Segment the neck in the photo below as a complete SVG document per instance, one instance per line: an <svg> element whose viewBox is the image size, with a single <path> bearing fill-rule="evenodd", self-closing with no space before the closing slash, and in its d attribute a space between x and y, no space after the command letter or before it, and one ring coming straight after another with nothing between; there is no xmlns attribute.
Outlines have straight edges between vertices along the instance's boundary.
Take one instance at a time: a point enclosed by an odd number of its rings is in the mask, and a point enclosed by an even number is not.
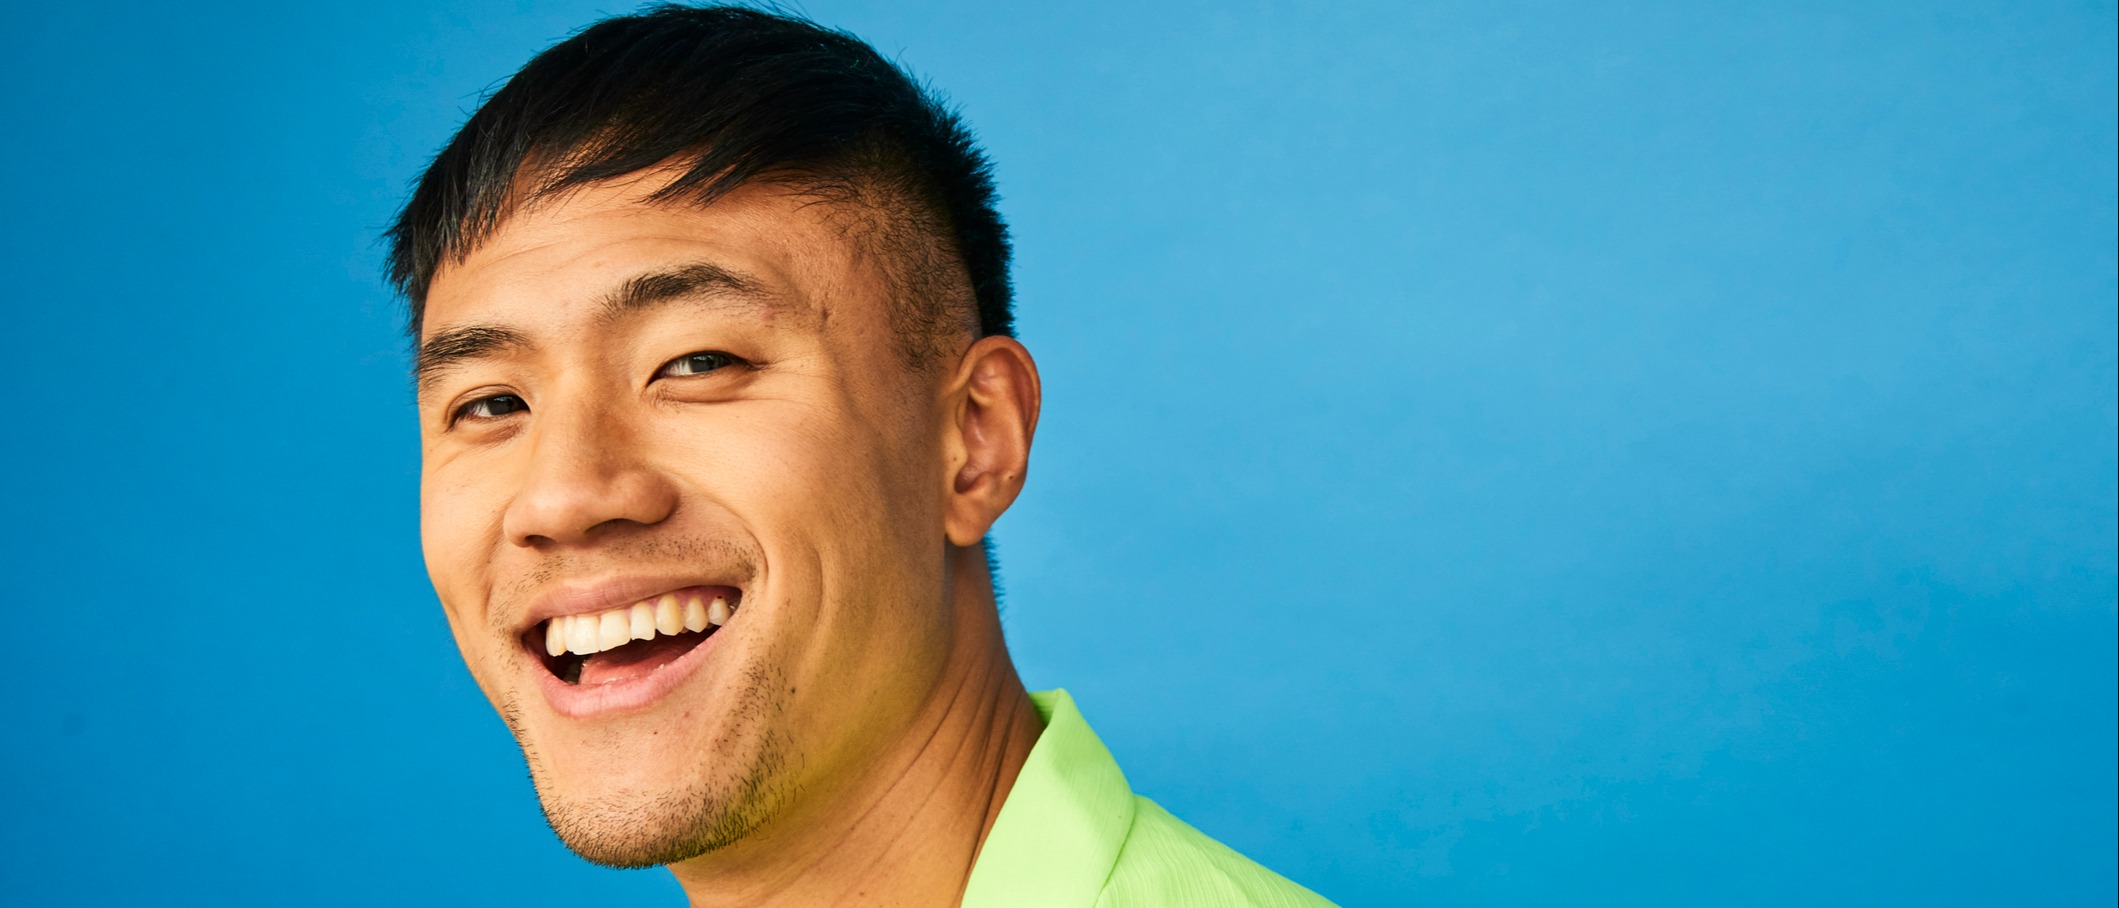
<svg viewBox="0 0 2119 908"><path fill-rule="evenodd" d="M989 570L981 550L951 548L949 574L956 635L939 682L900 740L869 774L840 790L799 829L774 830L745 843L669 867L694 906L779 906L783 905L914 906L957 905L978 853L1043 726L1009 658L1001 634Z"/></svg>

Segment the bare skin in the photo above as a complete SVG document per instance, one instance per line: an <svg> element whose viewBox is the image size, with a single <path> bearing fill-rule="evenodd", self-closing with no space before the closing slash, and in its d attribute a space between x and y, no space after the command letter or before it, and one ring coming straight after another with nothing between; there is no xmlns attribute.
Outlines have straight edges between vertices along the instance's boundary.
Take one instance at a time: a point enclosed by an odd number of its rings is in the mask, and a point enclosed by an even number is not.
<svg viewBox="0 0 2119 908"><path fill-rule="evenodd" d="M421 334L422 540L431 577L470 671L519 739L552 826L578 854L611 865L668 864L695 905L956 905L979 849L1042 726L1006 652L980 540L1022 489L1040 398L1036 364L1017 341L962 330L935 365L910 364L891 332L888 273L847 227L854 213L777 186L750 184L704 209L641 205L663 174L591 187L513 216L462 262L445 265L432 284ZM637 677L568 683L538 648L545 622L685 589L726 591L739 608L701 644Z"/></svg>

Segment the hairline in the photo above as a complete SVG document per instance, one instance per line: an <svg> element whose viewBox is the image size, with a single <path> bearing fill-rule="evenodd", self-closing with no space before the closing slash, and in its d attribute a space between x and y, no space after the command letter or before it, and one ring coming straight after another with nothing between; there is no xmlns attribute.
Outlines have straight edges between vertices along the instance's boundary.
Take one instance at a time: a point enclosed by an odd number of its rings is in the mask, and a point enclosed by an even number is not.
<svg viewBox="0 0 2119 908"><path fill-rule="evenodd" d="M929 370L947 358L951 337L966 336L974 340L982 336L976 288L944 202L922 198L919 175L908 166L887 161L889 150L873 149L866 164L847 160L782 164L731 182L723 174L690 187L681 184L700 156L696 151L644 168L591 181L575 179L564 152L534 151L524 156L506 196L488 219L469 213L443 231L448 240L441 255L417 284L418 293L407 297L412 317L407 327L416 349L426 326L426 305L436 278L448 267L459 266L497 235L509 221L596 186L632 181L665 169L677 172L663 185L633 200L639 205L704 211L738 189L756 184L780 186L808 199L803 205L823 204L844 213L825 216L841 237L876 259L892 292L885 314L901 358L915 373ZM956 298L938 301L922 297L943 293Z"/></svg>

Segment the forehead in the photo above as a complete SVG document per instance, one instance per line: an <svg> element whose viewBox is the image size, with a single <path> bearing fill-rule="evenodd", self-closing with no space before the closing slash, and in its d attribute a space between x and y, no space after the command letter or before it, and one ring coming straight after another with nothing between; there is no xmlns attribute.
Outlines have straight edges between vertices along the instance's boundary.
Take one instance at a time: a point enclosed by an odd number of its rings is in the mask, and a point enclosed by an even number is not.
<svg viewBox="0 0 2119 908"><path fill-rule="evenodd" d="M503 321L534 327L540 323L558 324L593 317L631 282L686 266L708 265L749 282L764 317L822 324L830 318L830 302L881 290L881 274L858 251L845 228L846 215L833 204L772 183L743 184L708 206L643 201L662 181L655 175L589 185L512 213L463 260L442 265L430 286L420 327L423 340L454 325Z"/></svg>

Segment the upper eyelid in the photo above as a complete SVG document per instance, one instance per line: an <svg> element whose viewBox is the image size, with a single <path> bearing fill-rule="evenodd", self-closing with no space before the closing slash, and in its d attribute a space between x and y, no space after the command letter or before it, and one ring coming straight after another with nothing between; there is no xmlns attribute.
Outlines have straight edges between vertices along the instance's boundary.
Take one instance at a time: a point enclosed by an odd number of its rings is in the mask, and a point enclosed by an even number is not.
<svg viewBox="0 0 2119 908"><path fill-rule="evenodd" d="M523 402L523 410L528 410L528 401L524 395L511 389L479 389L459 398L447 408L444 414L445 428L454 426L467 416L468 409L480 403L502 397L513 397Z"/></svg>
<svg viewBox="0 0 2119 908"><path fill-rule="evenodd" d="M525 411L529 409L527 397L520 392L506 387L482 387L458 396L447 407L443 414L445 427L453 427L466 417L468 409L482 402L499 397L514 397L523 401ZM655 376L660 377L672 366L688 358L705 355L712 355L726 358L728 365L756 365L751 359L722 349L704 348L689 351L664 361L655 369Z"/></svg>
<svg viewBox="0 0 2119 908"><path fill-rule="evenodd" d="M724 350L714 349L699 349L682 354L665 361L656 368L656 375L660 376L667 369L685 360L695 357L709 355L723 357L728 361L727 365L753 365L752 361L742 356Z"/></svg>

